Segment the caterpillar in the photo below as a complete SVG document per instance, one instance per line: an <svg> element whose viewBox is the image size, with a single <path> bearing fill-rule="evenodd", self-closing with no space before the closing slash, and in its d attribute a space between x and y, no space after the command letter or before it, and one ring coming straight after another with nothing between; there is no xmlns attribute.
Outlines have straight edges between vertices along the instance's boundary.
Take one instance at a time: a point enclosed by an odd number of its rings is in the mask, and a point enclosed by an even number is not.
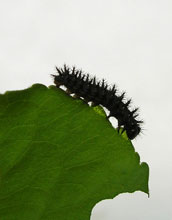
<svg viewBox="0 0 172 220"><path fill-rule="evenodd" d="M136 119L138 116L138 107L131 111L129 107L130 107L131 99L124 103L125 93L124 91L121 95L117 95L116 85L110 86L106 83L104 79L101 81L97 81L95 77L91 78L89 74L84 74L82 70L76 69L75 65L72 69L65 64L63 68L56 67L57 75L52 75L54 78L54 82L57 88L62 85L67 88L67 93L71 94L75 93L75 97L82 97L87 103L91 101L93 106L101 105L109 110L109 114L106 118L114 117L118 120L118 125L117 129L119 133L120 129L122 134L125 130L127 135L130 140L134 139L141 131L141 127L140 124L144 122Z"/></svg>

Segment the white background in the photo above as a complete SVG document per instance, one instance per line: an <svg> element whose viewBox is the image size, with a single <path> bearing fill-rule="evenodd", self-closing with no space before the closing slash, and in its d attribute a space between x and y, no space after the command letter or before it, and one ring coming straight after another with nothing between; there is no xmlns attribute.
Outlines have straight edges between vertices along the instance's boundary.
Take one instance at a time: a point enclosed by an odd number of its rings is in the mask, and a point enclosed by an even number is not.
<svg viewBox="0 0 172 220"><path fill-rule="evenodd" d="M136 151L140 154L141 160L147 162L150 168L150 199L143 192L136 192L132 194L122 194L111 200L105 200L96 205L93 210L91 220L172 220L172 148L171 144L172 110L171 96L172 90L172 0L166 0L43 0L8 0L4 1L0 0L0 92L2 93L7 90L17 90L26 88L35 83L41 83L47 85L53 84L50 74L55 73L55 65L60 67L65 63L69 65L74 65L96 76L100 79L104 77L110 84L116 83L120 91L127 90L127 98L132 97L134 105L140 107L140 117L145 121L143 134L133 141Z"/></svg>

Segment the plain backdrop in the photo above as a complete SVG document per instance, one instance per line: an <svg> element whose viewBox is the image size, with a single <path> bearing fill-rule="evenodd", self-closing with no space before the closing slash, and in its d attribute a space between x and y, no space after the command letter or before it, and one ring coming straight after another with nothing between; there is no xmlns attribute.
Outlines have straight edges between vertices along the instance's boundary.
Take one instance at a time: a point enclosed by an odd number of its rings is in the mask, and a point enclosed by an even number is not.
<svg viewBox="0 0 172 220"><path fill-rule="evenodd" d="M5 0L0 0L0 92L2 93L8 90L18 90L26 88L35 83L41 83L48 86L53 84L50 74L55 73L55 66L61 66L65 63L71 66L75 65L85 71L97 76L99 79L104 78L111 84L115 83L121 92L126 90L128 98L132 97L134 107L140 106L140 117L144 120L143 133L133 141L134 149L140 154L141 160L149 163L150 171L149 185L150 189L150 198L142 192L136 192L131 194L125 193L118 196L112 200L105 200L98 203L93 209L91 220L172 220L172 148L171 144L172 110L172 104L171 100L172 90L172 0L166 0L43 0Z"/></svg>

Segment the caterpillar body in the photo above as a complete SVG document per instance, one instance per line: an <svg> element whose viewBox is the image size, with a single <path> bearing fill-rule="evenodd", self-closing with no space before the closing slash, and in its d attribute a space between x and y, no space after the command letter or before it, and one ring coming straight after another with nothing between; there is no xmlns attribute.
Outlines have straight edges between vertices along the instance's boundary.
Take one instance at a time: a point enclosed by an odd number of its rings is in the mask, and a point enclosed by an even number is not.
<svg viewBox="0 0 172 220"><path fill-rule="evenodd" d="M84 74L81 69L80 71L74 67L70 68L64 64L64 68L60 68L56 67L57 75L52 75L54 78L54 82L57 87L62 85L66 87L69 94L75 93L75 97L82 97L87 102L92 102L94 106L101 105L108 109L110 113L107 118L111 117L115 117L118 122L118 132L122 128L121 133L126 132L129 139L133 139L140 133L141 129L140 124L144 122L136 119L138 115L137 113L138 107L131 111L129 108L130 107L131 99L124 103L125 92L120 95L117 95L117 90L115 84L110 88L104 79L101 81L97 81L95 77L91 78L88 74Z"/></svg>

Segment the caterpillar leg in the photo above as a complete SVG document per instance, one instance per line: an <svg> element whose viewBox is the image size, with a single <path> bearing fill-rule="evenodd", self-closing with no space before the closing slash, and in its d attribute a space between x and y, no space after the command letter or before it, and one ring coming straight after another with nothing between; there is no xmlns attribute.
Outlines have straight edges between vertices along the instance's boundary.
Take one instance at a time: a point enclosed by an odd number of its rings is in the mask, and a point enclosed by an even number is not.
<svg viewBox="0 0 172 220"><path fill-rule="evenodd" d="M122 122L118 120L118 125L117 129L118 133L123 134L126 129L122 126L124 124Z"/></svg>
<svg viewBox="0 0 172 220"><path fill-rule="evenodd" d="M94 107L98 105L93 102L91 102L91 107Z"/></svg>
<svg viewBox="0 0 172 220"><path fill-rule="evenodd" d="M120 133L120 128L122 128L118 126L117 128L117 132Z"/></svg>
<svg viewBox="0 0 172 220"><path fill-rule="evenodd" d="M121 133L122 135L124 133L125 129L123 126Z"/></svg>
<svg viewBox="0 0 172 220"><path fill-rule="evenodd" d="M69 95L73 93L69 90L69 89L65 89L67 90L65 92Z"/></svg>
<svg viewBox="0 0 172 220"><path fill-rule="evenodd" d="M73 98L77 99L81 98L75 94L74 94Z"/></svg>
<svg viewBox="0 0 172 220"><path fill-rule="evenodd" d="M124 133L125 129L124 127L119 127L118 125L117 130L117 132L122 135Z"/></svg>

